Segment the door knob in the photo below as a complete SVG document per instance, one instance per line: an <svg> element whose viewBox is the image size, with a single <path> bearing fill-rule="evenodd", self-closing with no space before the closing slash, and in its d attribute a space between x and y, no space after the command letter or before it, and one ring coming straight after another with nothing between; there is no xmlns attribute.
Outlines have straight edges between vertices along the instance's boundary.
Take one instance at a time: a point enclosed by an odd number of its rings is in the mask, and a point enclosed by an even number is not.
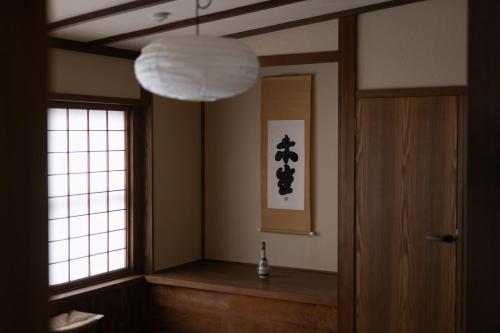
<svg viewBox="0 0 500 333"><path fill-rule="evenodd" d="M455 241L456 240L456 236L450 235L427 235L426 238L429 241L441 242L446 243L451 243Z"/></svg>

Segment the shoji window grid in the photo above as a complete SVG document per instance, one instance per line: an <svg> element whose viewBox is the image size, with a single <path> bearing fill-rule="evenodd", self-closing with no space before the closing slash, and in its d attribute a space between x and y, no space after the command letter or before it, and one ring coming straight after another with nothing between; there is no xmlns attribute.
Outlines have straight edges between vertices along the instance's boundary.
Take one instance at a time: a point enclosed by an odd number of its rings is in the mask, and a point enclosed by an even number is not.
<svg viewBox="0 0 500 333"><path fill-rule="evenodd" d="M49 285L62 285L105 275L128 268L128 253L127 160L127 111L92 108L57 108L48 109L49 209Z"/></svg>

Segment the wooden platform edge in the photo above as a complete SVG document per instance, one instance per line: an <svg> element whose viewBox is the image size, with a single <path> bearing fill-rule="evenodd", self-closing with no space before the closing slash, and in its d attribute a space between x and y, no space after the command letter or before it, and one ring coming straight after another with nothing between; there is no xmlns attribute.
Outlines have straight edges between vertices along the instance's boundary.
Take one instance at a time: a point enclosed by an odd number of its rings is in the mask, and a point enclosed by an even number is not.
<svg viewBox="0 0 500 333"><path fill-rule="evenodd" d="M155 275L148 275L150 276L145 276L146 282L150 284L159 285L170 287L177 287L222 293L256 297L260 298L280 300L284 301L329 306L337 307L337 300L333 298L327 297L322 298L298 294L255 289L223 285L212 283L193 281L182 279L178 279Z"/></svg>

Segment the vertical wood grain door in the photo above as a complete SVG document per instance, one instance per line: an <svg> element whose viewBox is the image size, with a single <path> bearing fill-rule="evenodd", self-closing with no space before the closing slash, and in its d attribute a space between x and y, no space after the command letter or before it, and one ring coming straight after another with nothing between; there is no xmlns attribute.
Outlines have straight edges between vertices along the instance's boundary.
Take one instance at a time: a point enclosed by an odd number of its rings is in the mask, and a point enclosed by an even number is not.
<svg viewBox="0 0 500 333"><path fill-rule="evenodd" d="M455 240L457 229L457 146L458 96L434 96L428 97L363 98L358 100L356 119L356 259L356 333L455 333L456 319L456 288L457 244Z"/></svg>

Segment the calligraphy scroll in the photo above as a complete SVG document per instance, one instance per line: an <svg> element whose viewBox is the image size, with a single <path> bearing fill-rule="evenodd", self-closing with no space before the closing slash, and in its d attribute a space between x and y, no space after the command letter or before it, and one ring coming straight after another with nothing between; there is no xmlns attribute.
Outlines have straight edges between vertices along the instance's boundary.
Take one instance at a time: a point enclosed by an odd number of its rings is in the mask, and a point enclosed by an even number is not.
<svg viewBox="0 0 500 333"><path fill-rule="evenodd" d="M263 77L261 89L262 98L261 123L261 231L290 233L295 234L312 234L310 203L310 129L312 98L312 75L293 75L295 76Z"/></svg>

